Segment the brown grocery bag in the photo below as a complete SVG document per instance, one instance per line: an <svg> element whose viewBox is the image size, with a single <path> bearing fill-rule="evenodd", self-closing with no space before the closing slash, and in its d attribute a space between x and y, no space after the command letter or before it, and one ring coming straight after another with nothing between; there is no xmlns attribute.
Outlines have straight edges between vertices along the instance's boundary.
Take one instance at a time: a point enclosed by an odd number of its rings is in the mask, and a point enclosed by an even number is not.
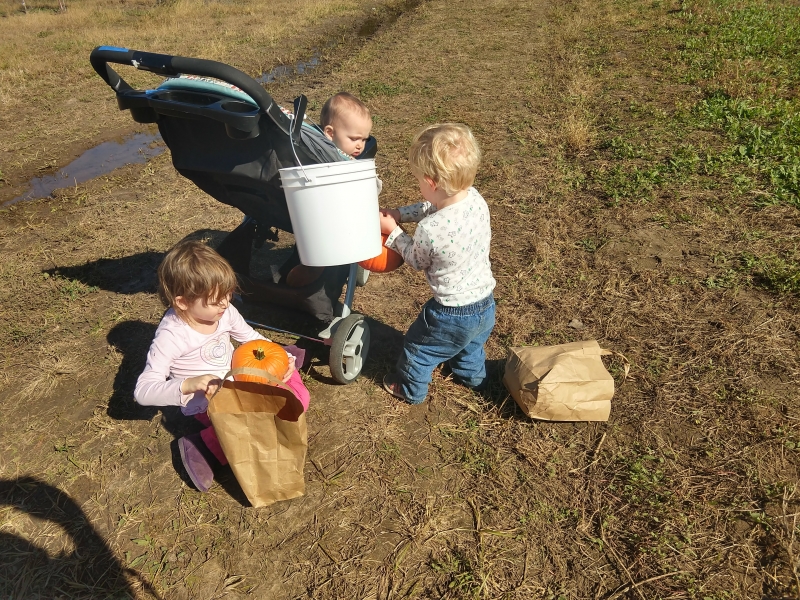
<svg viewBox="0 0 800 600"><path fill-rule="evenodd" d="M230 375L244 373L268 376L264 371L242 368L228 373L222 386L210 400L207 413L213 425L223 451L239 484L253 507L263 507L278 501L302 496L305 492L304 467L307 448L307 425L303 406L290 389L270 375L273 385L226 380Z"/></svg>
<svg viewBox="0 0 800 600"><path fill-rule="evenodd" d="M599 357L613 353L601 348L595 340L553 346L512 348L507 362L503 381L512 396L530 418L554 421L608 421L614 389L614 381ZM627 362L624 358L627 375Z"/></svg>

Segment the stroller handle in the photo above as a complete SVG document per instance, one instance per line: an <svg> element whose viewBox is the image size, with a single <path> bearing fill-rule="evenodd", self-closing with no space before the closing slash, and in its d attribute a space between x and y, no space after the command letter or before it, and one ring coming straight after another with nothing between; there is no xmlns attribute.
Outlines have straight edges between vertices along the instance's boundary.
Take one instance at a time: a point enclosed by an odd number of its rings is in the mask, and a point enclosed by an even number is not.
<svg viewBox="0 0 800 600"><path fill-rule="evenodd" d="M257 82L242 71L220 62L209 60L145 52L110 46L98 46L91 52L90 61L95 71L119 96L135 91L108 63L123 64L162 75L174 77L183 74L211 77L235 85L249 95L262 111L266 114L282 129L288 134L292 121L283 113L267 91Z"/></svg>

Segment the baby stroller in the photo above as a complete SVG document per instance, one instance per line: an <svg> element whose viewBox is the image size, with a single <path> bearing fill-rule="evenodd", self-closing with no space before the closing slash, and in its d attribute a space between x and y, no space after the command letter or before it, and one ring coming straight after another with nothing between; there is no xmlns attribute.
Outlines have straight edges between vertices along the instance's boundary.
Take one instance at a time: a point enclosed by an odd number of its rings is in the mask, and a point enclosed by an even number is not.
<svg viewBox="0 0 800 600"><path fill-rule="evenodd" d="M300 263L296 247L291 256L278 270L271 281L250 277L250 260L253 246L259 247L268 239L277 240L278 230L293 233L279 172L280 168L348 160L316 127L282 110L260 84L246 74L228 65L214 61L150 53L102 45L92 51L90 60L94 69L116 93L119 109L128 110L136 123L157 123L161 135L171 152L173 163L178 172L217 200L240 209L245 215L244 222L223 240L218 249L236 271L245 294L255 299L304 310L328 326L315 338L255 323L251 324L267 329L310 339L330 346L330 367L333 378L343 384L351 383L360 373L369 349L369 328L363 316L350 312L356 285L365 283L368 274L355 264L327 267L315 281L301 287L289 287L285 282L288 272ZM134 90L112 69L109 63L128 65L168 77L157 89ZM373 158L378 148L375 139L371 136L360 158ZM294 101L294 115L304 115L307 101L304 95ZM344 303L338 301L346 284Z"/></svg>

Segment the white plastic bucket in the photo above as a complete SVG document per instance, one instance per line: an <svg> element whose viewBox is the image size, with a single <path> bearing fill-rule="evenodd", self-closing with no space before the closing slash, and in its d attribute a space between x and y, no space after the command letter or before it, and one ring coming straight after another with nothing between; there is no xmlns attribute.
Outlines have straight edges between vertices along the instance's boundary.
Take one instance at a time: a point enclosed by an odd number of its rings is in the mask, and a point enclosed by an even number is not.
<svg viewBox="0 0 800 600"><path fill-rule="evenodd" d="M349 264L375 257L381 253L381 242L376 172L374 159L362 159L280 169L280 174L301 263L308 266L328 266Z"/></svg>

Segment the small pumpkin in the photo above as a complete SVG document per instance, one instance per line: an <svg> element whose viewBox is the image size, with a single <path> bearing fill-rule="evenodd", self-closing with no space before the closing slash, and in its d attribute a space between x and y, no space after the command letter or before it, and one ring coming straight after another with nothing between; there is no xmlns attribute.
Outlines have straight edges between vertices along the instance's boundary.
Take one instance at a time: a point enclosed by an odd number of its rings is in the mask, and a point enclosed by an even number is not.
<svg viewBox="0 0 800 600"><path fill-rule="evenodd" d="M385 273L393 271L402 265L404 261L401 255L397 252L385 246L386 241L388 236L385 234L381 234L382 241L381 248L381 254L370 259L359 262L359 266L369 271L377 273Z"/></svg>
<svg viewBox="0 0 800 600"><path fill-rule="evenodd" d="M266 371L271 375L281 381L288 370L289 364L288 354L279 344L263 340L254 340L240 345L233 353L231 366L232 370L243 367L255 368ZM247 374L234 374L235 381L266 383L270 384L275 383L265 377Z"/></svg>

